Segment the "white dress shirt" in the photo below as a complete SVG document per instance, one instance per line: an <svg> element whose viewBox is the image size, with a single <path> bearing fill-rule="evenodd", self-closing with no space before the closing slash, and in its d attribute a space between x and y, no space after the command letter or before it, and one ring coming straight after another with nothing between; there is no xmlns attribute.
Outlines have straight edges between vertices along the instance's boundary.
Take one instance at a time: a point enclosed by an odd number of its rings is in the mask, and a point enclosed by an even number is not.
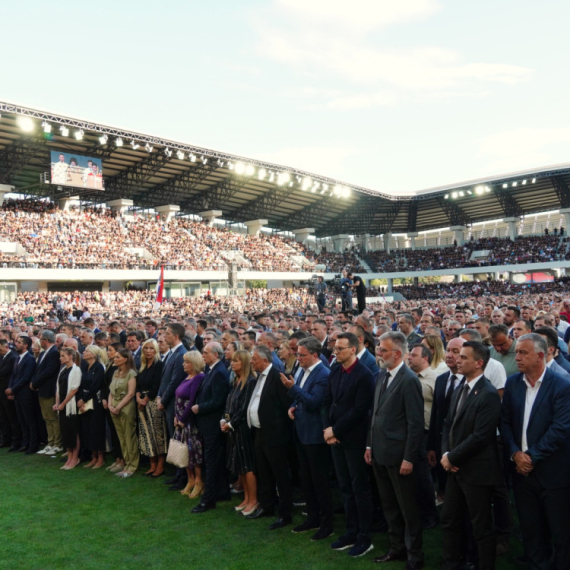
<svg viewBox="0 0 570 570"><path fill-rule="evenodd" d="M306 369L299 385L301 389L304 385L306 381L311 373L318 365L322 364L320 360L318 362Z"/></svg>
<svg viewBox="0 0 570 570"><path fill-rule="evenodd" d="M521 444L521 450L524 452L528 450L527 431L531 413L535 401L543 381L546 370L546 367L539 379L538 379L533 387L527 379L525 374L523 376L523 380L526 385L525 406L524 411Z"/></svg>
<svg viewBox="0 0 570 570"><path fill-rule="evenodd" d="M390 377L386 386L386 390L388 388L394 379L395 376L397 375L401 368L404 364L403 360L399 365L392 369L387 371L390 375Z"/></svg>
<svg viewBox="0 0 570 570"><path fill-rule="evenodd" d="M267 376L272 367L271 363L260 375L257 381L254 393L251 399L248 410L248 423L249 427L260 428L259 409L260 400Z"/></svg>

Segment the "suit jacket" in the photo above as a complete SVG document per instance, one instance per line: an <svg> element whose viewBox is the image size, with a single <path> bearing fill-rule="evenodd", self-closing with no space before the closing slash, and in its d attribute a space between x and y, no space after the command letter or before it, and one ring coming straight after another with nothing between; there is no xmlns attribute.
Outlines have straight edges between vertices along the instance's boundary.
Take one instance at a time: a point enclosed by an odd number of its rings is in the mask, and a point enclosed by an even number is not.
<svg viewBox="0 0 570 570"><path fill-rule="evenodd" d="M366 349L360 360L371 372L375 379L378 375L380 369L377 364L375 358L368 349Z"/></svg>
<svg viewBox="0 0 570 570"><path fill-rule="evenodd" d="M138 371L140 368L141 364L142 350L142 346L138 346L140 347L133 353L133 357L135 365L135 369Z"/></svg>
<svg viewBox="0 0 570 570"><path fill-rule="evenodd" d="M293 400L292 406L295 407L295 417L294 426L300 442L305 445L316 444L326 444L323 436L322 417L322 409L329 376L331 371L320 362L311 372L302 388L301 389L300 383L304 375L304 371L299 377L298 382L289 389L288 394Z"/></svg>
<svg viewBox="0 0 570 570"><path fill-rule="evenodd" d="M204 346L204 342L203 338L199 335L197 334L194 339L194 344L197 350L201 352L202 352Z"/></svg>
<svg viewBox="0 0 570 570"><path fill-rule="evenodd" d="M441 458L441 447L443 432L444 422L448 413L448 405L446 401L446 392L448 379L452 374L449 370L443 374L437 377L434 391L428 436L427 446L427 450L432 450L436 451L437 456Z"/></svg>
<svg viewBox="0 0 570 570"><path fill-rule="evenodd" d="M200 432L204 434L213 434L220 433L220 423L225 409L227 397L230 389L229 375L227 370L222 361L218 361L209 371L203 380L197 393L196 402L199 406L199 411L196 417L196 424Z"/></svg>
<svg viewBox="0 0 570 570"><path fill-rule="evenodd" d="M270 447L286 445L290 441L292 433L291 421L288 416L288 409L292 402L287 390L281 381L279 372L273 365L268 374L262 391L258 409L258 415L260 423L259 437L261 442ZM257 385L253 391L252 396L256 393Z"/></svg>
<svg viewBox="0 0 570 570"><path fill-rule="evenodd" d="M323 409L323 428L332 427L335 436L345 447L360 448L364 449L366 445L368 427L374 388L374 379L369 369L357 359L353 370L347 375L342 373L342 367L339 363L331 369ZM344 381L341 376L345 376Z"/></svg>
<svg viewBox="0 0 570 570"><path fill-rule="evenodd" d="M284 367L283 363L275 352L272 352L272 363L273 367L277 369L280 372L284 372Z"/></svg>
<svg viewBox="0 0 570 570"><path fill-rule="evenodd" d="M36 368L36 363L35 359L31 353L26 352L20 362L19 359L20 355L16 355L18 357L15 361L13 372L9 382L9 386L16 399L25 399L30 397L34 394L29 387Z"/></svg>
<svg viewBox="0 0 570 570"><path fill-rule="evenodd" d="M14 350L10 350L10 352L3 357L0 361L0 395L5 398L4 393L9 386L10 379L12 375L16 359L18 358L18 354Z"/></svg>
<svg viewBox="0 0 570 570"><path fill-rule="evenodd" d="M329 339L328 334L322 346L321 353L327 360L328 361L332 355L332 351L328 348L328 343Z"/></svg>
<svg viewBox="0 0 570 570"><path fill-rule="evenodd" d="M382 369L378 375L374 397L374 402L369 435L369 441L374 460L377 464L392 466L401 464L403 460L416 464L419 462L424 430L424 405L421 384L416 374L403 364L386 389L382 390L387 371Z"/></svg>
<svg viewBox="0 0 570 570"><path fill-rule="evenodd" d="M565 368L561 366L554 360L553 360L551 365L549 368L552 372L561 376L565 378L570 379L570 374Z"/></svg>
<svg viewBox="0 0 570 570"><path fill-rule="evenodd" d="M40 361L36 368L32 381L33 388L38 390L38 396L42 398L55 398L56 386L59 371L61 367L60 355L55 344L45 352L40 354Z"/></svg>
<svg viewBox="0 0 570 570"><path fill-rule="evenodd" d="M467 484L476 485L499 485L502 481L502 474L500 466L497 444L497 429L501 412L501 400L497 391L486 377L482 376L472 389L456 417L457 402L463 390L456 390L452 396L449 412L445 420L442 441L442 454L448 453L448 458L451 464L459 468L456 476L462 478ZM453 429L453 448L450 444L450 435Z"/></svg>
<svg viewBox="0 0 570 570"><path fill-rule="evenodd" d="M527 432L528 453L534 465L533 471L541 484L547 488L567 487L570 483L570 381L547 369L531 411ZM504 391L501 415L501 433L508 461L518 451L522 451L521 447L526 391L522 372L509 377ZM510 463L514 471L514 461Z"/></svg>
<svg viewBox="0 0 570 570"><path fill-rule="evenodd" d="M161 379L159 390L157 395L160 396L162 405L166 408L171 406L174 407L174 402L175 390L186 376L183 367L183 355L187 352L182 344L176 350L174 354L170 353L168 358L164 364Z"/></svg>

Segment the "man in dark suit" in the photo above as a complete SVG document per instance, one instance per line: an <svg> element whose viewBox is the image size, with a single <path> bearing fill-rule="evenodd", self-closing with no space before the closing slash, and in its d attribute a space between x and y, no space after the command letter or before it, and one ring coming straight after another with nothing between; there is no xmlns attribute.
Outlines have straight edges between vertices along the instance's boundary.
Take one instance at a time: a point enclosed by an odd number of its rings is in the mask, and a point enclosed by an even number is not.
<svg viewBox="0 0 570 570"><path fill-rule="evenodd" d="M273 515L275 500L275 486L279 492L278 518L268 529L273 530L292 524L292 494L287 453L292 431L288 414L288 410L292 402L291 398L287 395L287 389L281 381L280 374L272 364L272 352L268 347L261 345L254 349L251 364L253 370L258 373L258 379L249 404L247 414L248 425L252 429L254 441L258 489L259 509L247 517L251 519Z"/></svg>
<svg viewBox="0 0 570 570"><path fill-rule="evenodd" d="M503 398L501 418L501 431L506 457L510 464L513 474L513 486L526 557L531 567L538 570L554 569L561 570L570 568L570 521L568 514L570 507L570 381L548 369L545 362L548 347L544 338L532 333L519 337L516 348L516 362L520 372L508 378Z"/></svg>
<svg viewBox="0 0 570 570"><path fill-rule="evenodd" d="M60 428L58 415L53 408L55 403L56 385L59 372L61 366L59 353L55 344L55 334L50 330L45 329L40 336L40 343L43 349L38 358L38 363L31 384L31 389L38 392L40 409L47 431L47 446L37 453L50 456L62 451Z"/></svg>
<svg viewBox="0 0 570 570"><path fill-rule="evenodd" d="M177 323L173 323L167 326L164 339L170 348L168 355L163 362L163 367L159 389L157 395L157 408L165 413L167 426L169 437L172 437L174 430L174 420L175 390L186 376L183 369L183 358L186 350L182 343L182 339L185 333L184 327ZM171 490L179 490L183 489L186 483L187 475L186 469L178 469L174 478L166 480L171 486Z"/></svg>
<svg viewBox="0 0 570 570"><path fill-rule="evenodd" d="M330 545L332 549L339 550L350 549L349 554L354 557L361 556L372 550L371 533L373 508L368 469L364 458L371 405L374 392L374 379L369 369L357 359L358 339L354 334L347 332L338 334L334 350L337 364L332 367L323 408L324 439L331 447L335 469L344 506L346 521L346 532Z"/></svg>
<svg viewBox="0 0 570 570"><path fill-rule="evenodd" d="M454 391L463 385L463 377L458 371L457 365L461 348L465 342L464 338L458 337L450 340L446 348L445 362L448 367L449 371L437 377L434 392L427 443L428 457L431 466L436 468L438 483L438 497L443 500L447 479L447 473L440 462L442 457L441 448L444 423L448 413L451 400Z"/></svg>
<svg viewBox="0 0 570 570"><path fill-rule="evenodd" d="M127 334L126 347L131 351L135 364L137 372L141 365L142 349L141 345L143 338L143 333L140 331L133 331Z"/></svg>
<svg viewBox="0 0 570 570"><path fill-rule="evenodd" d="M199 504L192 509L192 513L202 513L214 508L217 500L224 500L230 497L228 478L225 462L225 452L226 440L220 426L230 388L229 377L227 370L222 361L224 351L219 343L209 343L204 347L202 355L209 369L198 390L196 398L196 404L191 408L196 417L196 424L203 440L205 473L205 488L204 493Z"/></svg>
<svg viewBox="0 0 570 570"><path fill-rule="evenodd" d="M17 413L22 432L22 444L19 451L24 451L27 455L35 453L39 450L39 425L37 409L37 394L29 387L36 367L35 359L29 351L32 344L31 337L21 336L16 339L15 344L18 355L6 394L10 398L15 400Z"/></svg>
<svg viewBox="0 0 570 570"><path fill-rule="evenodd" d="M321 540L329 537L333 531L333 515L331 494L328 476L330 460L330 452L323 438L321 410L330 372L319 359L321 342L315 338L300 339L296 353L303 372L295 379L281 374L281 380L293 401L288 413L290 418L294 420L295 434L295 445L299 461L303 490L307 504L307 520L293 529L295 533L318 529L311 539Z"/></svg>
<svg viewBox="0 0 570 570"><path fill-rule="evenodd" d="M443 543L443 570L457 570L464 562L466 542L463 523L466 509L469 515L478 552L480 570L490 570L495 568L496 547L492 516L492 499L494 488L502 483L502 476L496 434L502 402L498 393L483 373L490 357L489 349L482 343L468 340L462 346L458 362L458 371L466 378L463 387L454 392L444 426L441 464L448 473L445 499L441 520Z"/></svg>
<svg viewBox="0 0 570 570"><path fill-rule="evenodd" d="M0 445L0 447L9 447L11 452L20 449L22 434L18 419L14 401L8 397L5 392L8 388L10 379L14 368L15 362L18 357L16 352L10 349L8 340L4 339L0 339L0 426L2 439Z"/></svg>
<svg viewBox="0 0 570 570"><path fill-rule="evenodd" d="M328 361L332 354L332 350L328 348L328 344L327 327L326 321L321 319L317 319L312 322L311 328L311 332L314 337L318 340L321 346L321 353Z"/></svg>
<svg viewBox="0 0 570 570"><path fill-rule="evenodd" d="M377 378L368 446L366 452L366 461L373 466L385 518L388 524L390 545L389 552L373 561L381 563L397 560L407 560L406 569L413 570L424 567L424 557L422 546L422 525L417 498L420 454L424 430L424 406L421 385L416 374L407 367L403 360L407 350L407 340L401 332L390 331L381 336L378 352L382 369Z"/></svg>

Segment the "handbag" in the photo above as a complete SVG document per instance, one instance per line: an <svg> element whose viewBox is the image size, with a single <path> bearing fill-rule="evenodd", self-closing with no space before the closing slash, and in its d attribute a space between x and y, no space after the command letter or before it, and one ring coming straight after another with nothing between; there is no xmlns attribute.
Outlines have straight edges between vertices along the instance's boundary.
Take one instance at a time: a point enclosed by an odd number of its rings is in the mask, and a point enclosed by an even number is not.
<svg viewBox="0 0 570 570"><path fill-rule="evenodd" d="M188 448L187 444L177 440L171 437L166 461L171 464L179 468L187 468L189 460Z"/></svg>

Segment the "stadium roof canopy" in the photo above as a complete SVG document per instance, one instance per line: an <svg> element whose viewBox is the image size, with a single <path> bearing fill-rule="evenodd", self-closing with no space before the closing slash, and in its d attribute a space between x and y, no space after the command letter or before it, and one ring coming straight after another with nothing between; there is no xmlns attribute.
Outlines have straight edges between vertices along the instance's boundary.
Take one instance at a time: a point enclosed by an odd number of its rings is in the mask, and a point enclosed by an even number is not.
<svg viewBox="0 0 570 570"><path fill-rule="evenodd" d="M389 195L297 169L238 156L12 104L0 102L0 184L15 185L15 192L56 197L79 195L85 199L103 202L121 198L134 200L134 209L146 209L169 204L179 205L181 213L194 214L213 209L222 210L224 219L234 223L266 218L271 228L288 231L310 227L321 237L339 234L360 234L410 233L507 217L513 217L570 207L570 164L526 171L427 190L408 196ZM50 151L63 151L102 159L105 190L72 189L50 185Z"/></svg>

